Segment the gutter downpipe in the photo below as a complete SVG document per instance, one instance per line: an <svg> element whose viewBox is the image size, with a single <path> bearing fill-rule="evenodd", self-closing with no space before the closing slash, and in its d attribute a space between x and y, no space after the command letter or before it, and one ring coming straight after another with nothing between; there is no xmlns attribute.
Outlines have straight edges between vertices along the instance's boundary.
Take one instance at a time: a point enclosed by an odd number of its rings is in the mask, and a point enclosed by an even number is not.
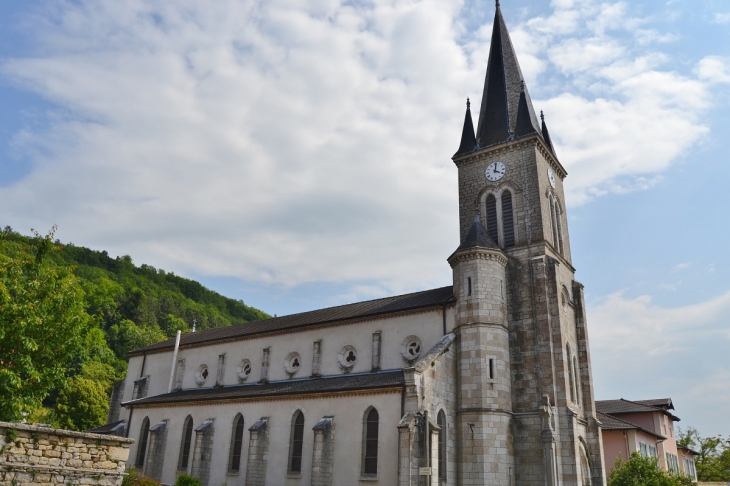
<svg viewBox="0 0 730 486"><path fill-rule="evenodd" d="M176 336L174 351L172 360L167 393L170 393L172 390L174 375L176 364L181 335L181 330L178 330Z"/></svg>

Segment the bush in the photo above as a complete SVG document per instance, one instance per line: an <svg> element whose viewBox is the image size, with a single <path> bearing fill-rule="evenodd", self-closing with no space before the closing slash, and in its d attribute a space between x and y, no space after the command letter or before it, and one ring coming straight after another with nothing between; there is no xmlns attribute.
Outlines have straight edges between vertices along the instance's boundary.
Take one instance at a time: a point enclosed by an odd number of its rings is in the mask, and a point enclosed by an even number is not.
<svg viewBox="0 0 730 486"><path fill-rule="evenodd" d="M191 476L187 474L183 474L178 477L176 482L175 482L174 486L202 486L200 480Z"/></svg>
<svg viewBox="0 0 730 486"><path fill-rule="evenodd" d="M650 457L642 457L637 453L633 453L628 461L617 460L614 468L609 475L608 480L608 486L691 486L694 484L690 478L680 475L673 475L659 469L657 465L657 459Z"/></svg>
<svg viewBox="0 0 730 486"><path fill-rule="evenodd" d="M127 470L127 475L124 476L121 486L160 486L160 483L148 477L142 476L138 470L133 467Z"/></svg>

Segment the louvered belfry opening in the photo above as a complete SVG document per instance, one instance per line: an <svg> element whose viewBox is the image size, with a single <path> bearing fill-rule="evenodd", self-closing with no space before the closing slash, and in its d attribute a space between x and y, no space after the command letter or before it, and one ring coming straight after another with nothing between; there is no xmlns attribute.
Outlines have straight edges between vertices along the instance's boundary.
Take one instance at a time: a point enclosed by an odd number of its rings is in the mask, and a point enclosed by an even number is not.
<svg viewBox="0 0 730 486"><path fill-rule="evenodd" d="M514 221L513 212L512 195L510 191L504 191L501 197L504 244L505 247L510 247L515 246L515 240Z"/></svg>
<svg viewBox="0 0 730 486"><path fill-rule="evenodd" d="M490 237L495 243L499 244L498 231L497 202L495 195L489 194L486 199L486 220L487 232Z"/></svg>

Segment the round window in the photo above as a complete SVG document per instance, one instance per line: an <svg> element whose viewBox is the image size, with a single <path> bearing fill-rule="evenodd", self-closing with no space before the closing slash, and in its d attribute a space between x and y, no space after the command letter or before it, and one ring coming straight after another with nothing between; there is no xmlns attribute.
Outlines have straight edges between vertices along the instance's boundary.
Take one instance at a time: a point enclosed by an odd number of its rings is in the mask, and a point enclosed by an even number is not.
<svg viewBox="0 0 730 486"><path fill-rule="evenodd" d="M202 386L208 378L209 374L208 368L206 364L201 364L196 371L195 376L195 380L198 385Z"/></svg>
<svg viewBox="0 0 730 486"><path fill-rule="evenodd" d="M353 367L357 360L357 351L355 347L351 345L347 345L342 348L338 354L338 364L343 370L348 371Z"/></svg>
<svg viewBox="0 0 730 486"><path fill-rule="evenodd" d="M420 338L412 335L405 338L401 345L401 354L404 360L408 362L412 362L416 360L420 355L422 350L422 344Z"/></svg>
<svg viewBox="0 0 730 486"><path fill-rule="evenodd" d="M284 363L285 371L290 375L294 375L300 369L301 365L301 356L296 352L292 352L287 355Z"/></svg>
<svg viewBox="0 0 730 486"><path fill-rule="evenodd" d="M246 381L252 370L251 363L249 359L242 359L240 363L238 364L237 369L237 375L240 383L242 383Z"/></svg>

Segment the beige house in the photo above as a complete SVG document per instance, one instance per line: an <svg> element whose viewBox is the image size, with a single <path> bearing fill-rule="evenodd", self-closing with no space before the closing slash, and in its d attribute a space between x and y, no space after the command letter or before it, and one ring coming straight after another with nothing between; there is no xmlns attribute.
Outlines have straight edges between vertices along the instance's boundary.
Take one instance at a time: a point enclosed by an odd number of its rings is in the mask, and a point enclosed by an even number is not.
<svg viewBox="0 0 730 486"><path fill-rule="evenodd" d="M147 475L171 484L184 471L200 478L204 485L423 485L574 486L605 484L600 425L596 417L583 288L574 278L563 184L567 174L556 154L544 122L538 121L499 6L496 11L483 98L476 132L468 103L460 146L453 158L458 174L460 244L446 260L453 271L453 283L441 288L183 335L177 347L174 339L131 352L126 383L118 388L108 428L124 429L136 441L131 450L134 463Z"/></svg>
<svg viewBox="0 0 730 486"><path fill-rule="evenodd" d="M643 457L657 457L658 466L663 470L678 474L684 474L697 481L694 459L697 453L677 443L673 423L681 420L669 410L675 410L671 398L658 399L631 401L623 399L615 400L597 401L598 418L602 424L602 435L604 447L604 461L609 472L618 458L625 461L636 451Z"/></svg>

